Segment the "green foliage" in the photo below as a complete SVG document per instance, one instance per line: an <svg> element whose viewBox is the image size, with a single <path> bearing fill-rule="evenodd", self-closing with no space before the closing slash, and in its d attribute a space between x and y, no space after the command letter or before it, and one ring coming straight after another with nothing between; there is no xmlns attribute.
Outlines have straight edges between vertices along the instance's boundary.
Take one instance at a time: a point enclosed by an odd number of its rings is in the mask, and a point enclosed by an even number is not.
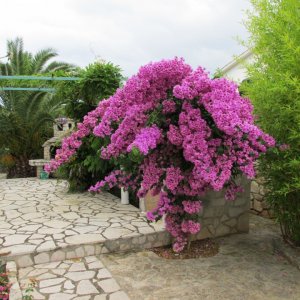
<svg viewBox="0 0 300 300"><path fill-rule="evenodd" d="M76 120L82 120L85 115L90 111L96 108L97 104L102 100L112 95L121 84L123 78L119 67L112 64L113 63L100 62L91 63L87 68L72 73L72 76L77 76L81 78L79 81L72 81L60 82L56 84L57 91L55 96L66 103L65 110L68 116ZM63 76L68 76L71 74L66 74Z"/></svg>
<svg viewBox="0 0 300 300"><path fill-rule="evenodd" d="M69 162L61 166L57 172L58 177L66 179L69 181L69 191L73 192L77 191L82 192L88 189L91 185L95 184L98 180L113 169L112 165L109 161L100 159L100 150L103 145L102 144L101 139L94 137L92 134L91 136L84 138L81 146L77 152L72 158Z"/></svg>
<svg viewBox="0 0 300 300"><path fill-rule="evenodd" d="M218 78L222 78L224 75L221 69L217 68L213 75L214 80L215 79Z"/></svg>
<svg viewBox="0 0 300 300"><path fill-rule="evenodd" d="M34 287L35 289L36 284L35 282L31 282L25 289L24 294L22 297L22 300L33 300L33 296L32 294L34 291Z"/></svg>
<svg viewBox="0 0 300 300"><path fill-rule="evenodd" d="M249 45L256 58L254 64L249 66L249 81L243 84L242 89L254 103L256 113L259 118L258 122L262 128L273 136L279 144L288 144L289 148L284 151L276 149L267 153L260 161L260 173L266 180L267 198L281 226L285 238L300 246L300 122L300 0L252 0L254 12L250 12L247 27L251 34Z"/></svg>
<svg viewBox="0 0 300 300"><path fill-rule="evenodd" d="M28 159L42 157L42 144L51 134L51 128L53 119L61 109L61 103L56 100L51 94L42 92L6 91L0 93L0 134L1 148L5 148L14 159L17 167L22 164L22 174L14 174L20 171L14 171L11 176L27 176L31 175L31 169L28 165ZM24 50L22 39L18 38L16 40L7 42L7 53L9 53L9 61L6 63L0 63L0 75L26 75L47 74L59 70L71 70L73 66L63 63L53 61L49 63L49 59L53 58L58 54L52 49L45 49L38 52L34 55ZM28 82L10 81L8 86L28 86ZM8 85L7 81L1 84Z"/></svg>

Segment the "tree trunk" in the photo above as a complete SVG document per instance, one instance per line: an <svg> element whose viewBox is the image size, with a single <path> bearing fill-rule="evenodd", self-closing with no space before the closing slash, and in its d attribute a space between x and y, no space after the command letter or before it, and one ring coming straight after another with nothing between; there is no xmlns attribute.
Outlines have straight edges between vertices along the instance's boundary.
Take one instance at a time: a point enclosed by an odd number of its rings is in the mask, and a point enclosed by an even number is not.
<svg viewBox="0 0 300 300"><path fill-rule="evenodd" d="M7 178L19 178L34 177L35 175L35 167L30 166L27 157L17 157L19 158L15 158L15 162L14 166L10 167L8 170Z"/></svg>

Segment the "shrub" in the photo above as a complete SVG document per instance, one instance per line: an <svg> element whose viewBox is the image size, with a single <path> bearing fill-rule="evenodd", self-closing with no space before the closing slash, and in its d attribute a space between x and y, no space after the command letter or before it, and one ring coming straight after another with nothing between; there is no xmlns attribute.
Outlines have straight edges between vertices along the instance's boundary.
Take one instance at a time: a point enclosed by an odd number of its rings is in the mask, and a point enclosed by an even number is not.
<svg viewBox="0 0 300 300"><path fill-rule="evenodd" d="M300 24L299 20L300 4L299 0L256 0L252 1L255 11L249 15L247 26L251 34L249 45L255 56L255 63L249 66L249 82L243 86L243 91L251 98L258 116L258 124L276 138L279 147L269 152L260 160L259 167L260 174L266 179L266 197L278 220L281 225L283 235L285 239L290 241L300 246L300 121Z"/></svg>
<svg viewBox="0 0 300 300"><path fill-rule="evenodd" d="M89 189L94 192L117 185L136 191L141 198L150 190L155 194L160 194L158 207L147 215L152 222L165 215L166 228L176 240L172 248L179 253L187 245L189 236L200 231L201 227L198 219L202 204L198 196L209 190L220 190L225 186L227 200L233 200L236 193L242 190L234 181L236 176L243 174L250 178L255 176L254 163L258 156L274 144L274 139L255 126L251 103L239 95L236 84L224 79L210 79L205 71L200 67L194 70L181 59L176 59L147 64L139 70L138 74L127 81L126 85L107 100L101 101L96 109L86 116L83 123L78 125L78 131L63 141L62 149L58 149L56 159L45 168L50 172L66 162L80 149L84 137L92 133L103 141L101 157L123 167L116 169Z"/></svg>

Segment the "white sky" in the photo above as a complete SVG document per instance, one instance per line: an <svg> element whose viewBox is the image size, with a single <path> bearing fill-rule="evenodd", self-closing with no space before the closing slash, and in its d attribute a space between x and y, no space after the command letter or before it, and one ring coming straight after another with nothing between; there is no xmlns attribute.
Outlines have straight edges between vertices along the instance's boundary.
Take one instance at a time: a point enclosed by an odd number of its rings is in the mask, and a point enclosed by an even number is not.
<svg viewBox="0 0 300 300"><path fill-rule="evenodd" d="M251 7L248 0L104 0L0 0L1 7L0 30L0 58L6 54L6 39L13 39L18 36L23 37L26 50L34 52L42 48L49 47L56 49L59 54L58 59L81 66L86 66L97 58L101 58L119 65L127 76L134 74L141 65L164 58L182 57L194 67L200 65L212 72L218 67L222 67L236 55L245 50L236 42L236 36L246 39L247 33L242 23L245 18L245 10Z"/></svg>

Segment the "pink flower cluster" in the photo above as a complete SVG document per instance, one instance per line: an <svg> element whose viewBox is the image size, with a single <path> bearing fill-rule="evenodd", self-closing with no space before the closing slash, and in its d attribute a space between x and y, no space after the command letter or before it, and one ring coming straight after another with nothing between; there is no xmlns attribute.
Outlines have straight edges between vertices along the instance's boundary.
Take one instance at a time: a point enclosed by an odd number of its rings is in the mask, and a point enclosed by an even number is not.
<svg viewBox="0 0 300 300"><path fill-rule="evenodd" d="M124 188L126 190L128 190L128 188L135 190L137 189L137 178L132 178L132 176L127 174L124 172L120 170L115 170L109 174L102 180L98 182L93 186L92 185L89 189L90 192L100 192L98 191L107 187L110 189L116 186Z"/></svg>
<svg viewBox="0 0 300 300"><path fill-rule="evenodd" d="M109 139L109 144L100 151L102 159L118 158L120 155L130 157L129 152L139 149L142 159L134 169L139 171L131 172L115 171L89 190L96 192L107 186L122 185L135 189L141 198L150 190L160 194L158 206L154 211L148 213L148 218L153 221L165 216L166 228L176 240L173 246L175 251L181 251L187 243L189 235L199 232L201 227L197 217L202 208L202 204L198 196L209 190L220 190L227 186L226 198L231 201L241 189L234 184L233 174L244 175L251 178L255 175L254 164L259 155L275 144L274 139L265 133L254 124L253 108L249 100L240 96L236 84L225 79L211 79L204 69L198 67L195 71L181 59L176 58L146 65L109 99L101 102L96 110L89 113L82 123L78 125L78 130L63 142L62 148L57 153L56 158L46 169L50 171L54 170L72 156L80 146L82 137L92 133L97 137Z"/></svg>
<svg viewBox="0 0 300 300"><path fill-rule="evenodd" d="M225 195L225 199L229 201L232 201L236 199L236 195L239 193L245 192L244 191L243 187L239 186L238 187L235 183L231 183L227 189Z"/></svg>
<svg viewBox="0 0 300 300"><path fill-rule="evenodd" d="M181 224L181 228L184 233L188 233L195 234L199 232L201 227L201 225L199 223L192 220L183 220Z"/></svg>
<svg viewBox="0 0 300 300"><path fill-rule="evenodd" d="M166 114L170 114L175 112L176 110L176 103L172 100L164 100L162 103L163 109L163 113Z"/></svg>
<svg viewBox="0 0 300 300"><path fill-rule="evenodd" d="M136 135L135 140L128 146L127 151L130 152L134 147L138 148L140 152L146 155L148 154L150 150L155 149L159 142L161 138L161 130L155 125L141 129L140 133Z"/></svg>
<svg viewBox="0 0 300 300"><path fill-rule="evenodd" d="M189 201L182 201L182 203L184 211L188 213L189 214L195 214L199 213L202 209L202 203L199 201L193 201L187 200Z"/></svg>
<svg viewBox="0 0 300 300"><path fill-rule="evenodd" d="M166 171L165 184L166 188L174 194L176 194L176 189L180 183L183 178L184 180L184 177L182 176L180 168L172 166L166 169Z"/></svg>

